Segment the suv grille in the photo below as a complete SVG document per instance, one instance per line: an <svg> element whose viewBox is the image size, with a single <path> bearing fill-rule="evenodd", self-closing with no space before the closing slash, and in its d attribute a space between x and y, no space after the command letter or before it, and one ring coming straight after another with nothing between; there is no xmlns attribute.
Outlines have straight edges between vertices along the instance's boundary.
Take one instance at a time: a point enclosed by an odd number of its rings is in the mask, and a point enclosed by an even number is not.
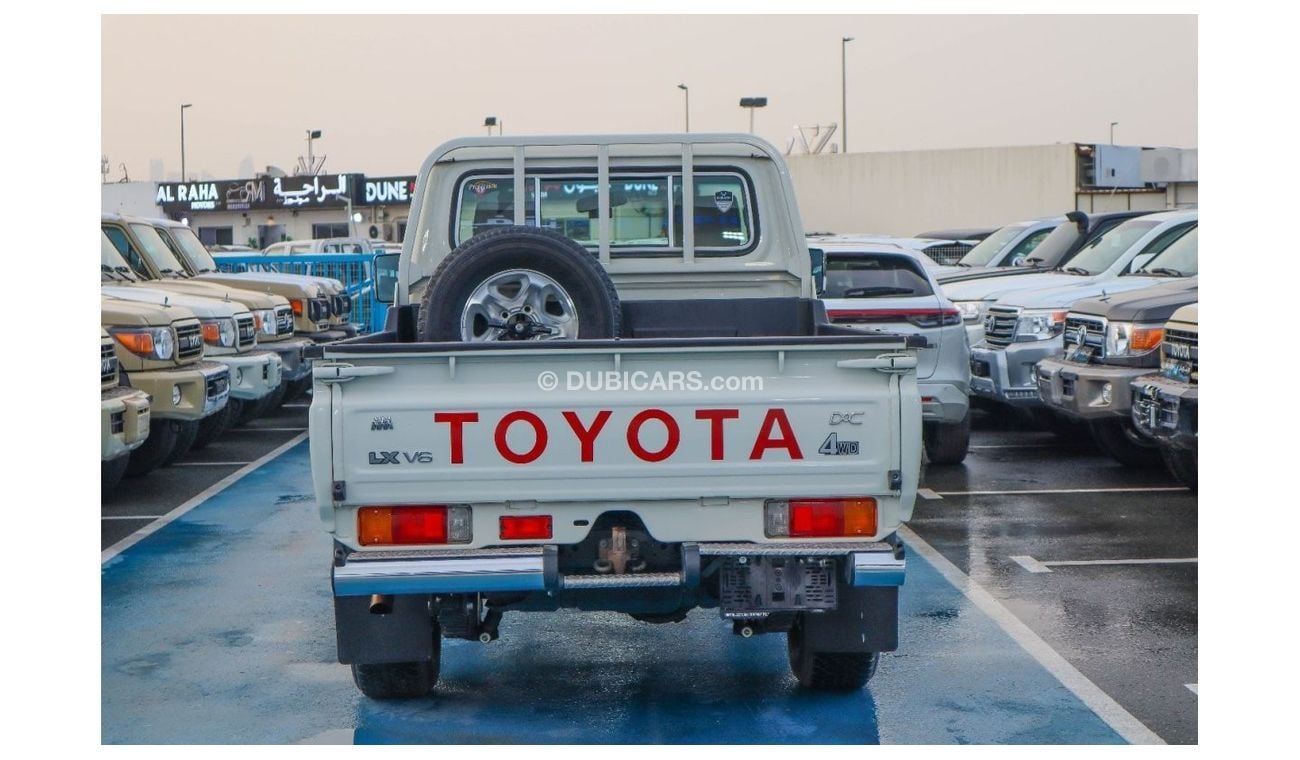
<svg viewBox="0 0 1300 760"><path fill-rule="evenodd" d="M227 393L229 389L229 376L228 371L223 371L208 378L205 391L207 399L215 399Z"/></svg>
<svg viewBox="0 0 1300 760"><path fill-rule="evenodd" d="M104 343L101 347L101 385L116 385L118 380L118 362L113 345L110 343Z"/></svg>
<svg viewBox="0 0 1300 760"><path fill-rule="evenodd" d="M175 323L175 329L177 340L177 357L179 363L201 357L203 353L203 341L200 324L196 321L185 323Z"/></svg>
<svg viewBox="0 0 1300 760"><path fill-rule="evenodd" d="M1198 333L1194 331L1166 328L1161 348L1161 371L1165 376L1196 384L1198 377Z"/></svg>
<svg viewBox="0 0 1300 760"><path fill-rule="evenodd" d="M247 316L240 316L236 318L237 336L237 347L241 349L255 344L256 336L256 330L254 320L251 314Z"/></svg>
<svg viewBox="0 0 1300 760"><path fill-rule="evenodd" d="M1104 318L1081 315L1070 313L1067 317L1063 334L1064 342L1064 354L1067 359L1082 360L1102 360L1105 355L1105 333L1107 324Z"/></svg>
<svg viewBox="0 0 1300 760"><path fill-rule="evenodd" d="M934 245L924 249L924 253L939 264L944 265L953 265L965 255L973 246L957 243L949 243L947 244Z"/></svg>
<svg viewBox="0 0 1300 760"><path fill-rule="evenodd" d="M998 346L1007 346L1014 340L1016 327L1019 315L1019 309L991 307L985 321L985 336L988 343Z"/></svg>
<svg viewBox="0 0 1300 760"><path fill-rule="evenodd" d="M333 314L340 316L346 316L350 314L352 307L351 297L346 294L337 294L332 297Z"/></svg>
<svg viewBox="0 0 1300 760"><path fill-rule="evenodd" d="M282 335L291 334L293 331L294 318L291 306L285 305L276 308L275 312L276 322L276 335Z"/></svg>

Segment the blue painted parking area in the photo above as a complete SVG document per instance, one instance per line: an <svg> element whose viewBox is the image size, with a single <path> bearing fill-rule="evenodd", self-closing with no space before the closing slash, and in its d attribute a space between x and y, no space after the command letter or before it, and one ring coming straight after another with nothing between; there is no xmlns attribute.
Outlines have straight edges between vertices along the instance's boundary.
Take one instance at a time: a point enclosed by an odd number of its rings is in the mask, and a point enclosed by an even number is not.
<svg viewBox="0 0 1300 760"><path fill-rule="evenodd" d="M328 570L330 544L317 519L305 441L106 562L102 569L102 739L104 743L772 743L1123 743L1123 738L924 558L912 552L901 600L900 651L886 655L868 689L844 696L801 691L787 670L783 636L736 637L714 611L697 610L681 623L654 626L611 613L506 614L497 643L444 642L442 679L430 698L400 703L373 703L353 688L348 668L336 662Z"/></svg>

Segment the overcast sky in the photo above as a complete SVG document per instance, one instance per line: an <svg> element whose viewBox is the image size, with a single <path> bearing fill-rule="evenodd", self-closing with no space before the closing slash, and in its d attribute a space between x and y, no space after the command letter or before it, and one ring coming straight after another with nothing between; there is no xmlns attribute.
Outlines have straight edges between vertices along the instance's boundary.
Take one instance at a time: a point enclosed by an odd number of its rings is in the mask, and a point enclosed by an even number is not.
<svg viewBox="0 0 1300 760"><path fill-rule="evenodd" d="M152 179L160 161L168 179L180 175L179 104L192 103L185 116L187 170L192 177L235 178L272 163L289 171L304 152L307 128L323 130L315 153L328 156L324 171L412 175L437 143L456 136L485 134L484 116L496 115L509 133L681 131L685 98L677 83L689 85L691 131L746 131L749 115L736 104L741 96L767 96L770 105L756 114L756 133L784 148L796 126L840 122L840 38L855 37L847 46L849 151L856 152L1106 140L1113 120L1118 144L1197 146L1197 22L1194 16L190 16L103 16L102 147L112 166L110 180L121 179L123 162L133 180Z"/></svg>

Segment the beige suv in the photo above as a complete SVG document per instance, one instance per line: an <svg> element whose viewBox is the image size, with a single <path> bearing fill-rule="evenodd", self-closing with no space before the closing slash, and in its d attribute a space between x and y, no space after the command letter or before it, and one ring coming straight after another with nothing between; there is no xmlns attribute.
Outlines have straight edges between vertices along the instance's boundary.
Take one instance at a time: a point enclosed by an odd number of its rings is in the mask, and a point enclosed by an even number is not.
<svg viewBox="0 0 1300 760"><path fill-rule="evenodd" d="M104 492L112 491L126 471L130 453L141 446L148 437L150 424L150 397L146 392L120 385L119 365L114 341L101 326L101 487Z"/></svg>

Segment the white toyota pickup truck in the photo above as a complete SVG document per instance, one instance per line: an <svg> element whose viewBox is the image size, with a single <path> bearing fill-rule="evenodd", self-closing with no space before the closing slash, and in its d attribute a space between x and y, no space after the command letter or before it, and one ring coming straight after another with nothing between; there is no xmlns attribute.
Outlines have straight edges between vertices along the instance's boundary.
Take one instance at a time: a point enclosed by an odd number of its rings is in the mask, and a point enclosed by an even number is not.
<svg viewBox="0 0 1300 760"><path fill-rule="evenodd" d="M402 254L378 262L382 290L395 298L387 331L317 347L310 421L310 451L316 500L334 546L332 573L339 661L350 665L358 688L373 699L427 695L437 681L442 637L493 642L503 614L573 608L624 612L647 624L681 621L693 608L717 608L724 630L741 636L786 632L791 669L800 684L813 689L860 689L875 672L880 652L897 649L897 595L904 576L904 548L894 533L912 514L921 460L921 409L914 368L925 338L832 326L820 301L787 167L776 148L747 134L461 138L438 147L422 165Z"/></svg>

